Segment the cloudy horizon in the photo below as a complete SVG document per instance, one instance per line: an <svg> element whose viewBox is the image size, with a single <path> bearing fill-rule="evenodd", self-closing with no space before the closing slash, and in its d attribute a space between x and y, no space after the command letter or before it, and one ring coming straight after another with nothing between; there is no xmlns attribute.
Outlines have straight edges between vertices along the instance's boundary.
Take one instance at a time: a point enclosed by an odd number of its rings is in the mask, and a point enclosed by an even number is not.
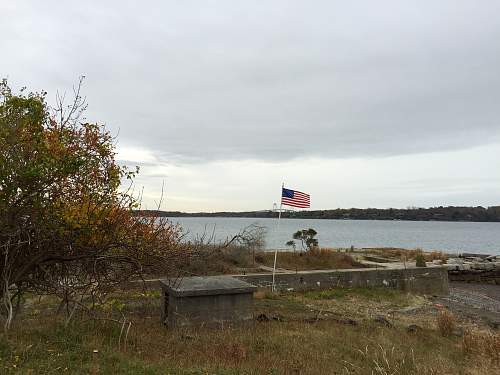
<svg viewBox="0 0 500 375"><path fill-rule="evenodd" d="M272 1L262 2L212 1L148 1L141 5L123 1L68 3L30 1L0 4L0 45L3 55L0 73L15 89L46 90L51 103L57 91L70 93L80 74L86 76L83 91L89 105L86 116L89 121L103 123L116 136L119 163L142 168L133 189L143 191L143 208L155 208L164 185L165 195L161 209L176 211L236 211L270 209L279 199L281 183L311 194L311 209L365 207L500 206L500 21L500 1L356 1L347 3L339 1Z"/></svg>

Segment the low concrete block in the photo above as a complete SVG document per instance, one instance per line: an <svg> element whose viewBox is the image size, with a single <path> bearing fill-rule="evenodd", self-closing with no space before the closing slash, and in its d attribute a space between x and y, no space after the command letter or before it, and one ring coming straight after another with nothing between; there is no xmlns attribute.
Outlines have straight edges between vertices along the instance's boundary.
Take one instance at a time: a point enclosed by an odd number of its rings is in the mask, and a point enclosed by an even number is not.
<svg viewBox="0 0 500 375"><path fill-rule="evenodd" d="M167 279L160 282L162 290L162 322L172 328L190 326L224 327L242 324L253 320L253 293L256 287L244 281L228 276L214 276L210 277L191 277L179 279Z"/></svg>

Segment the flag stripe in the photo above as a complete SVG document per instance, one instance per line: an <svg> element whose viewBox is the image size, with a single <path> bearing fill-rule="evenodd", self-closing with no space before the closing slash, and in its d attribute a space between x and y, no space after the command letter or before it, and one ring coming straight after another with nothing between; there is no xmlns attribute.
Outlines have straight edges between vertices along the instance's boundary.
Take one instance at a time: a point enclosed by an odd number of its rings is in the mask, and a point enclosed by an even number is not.
<svg viewBox="0 0 500 375"><path fill-rule="evenodd" d="M294 202L299 203L308 204L311 202L308 200L301 200L295 199L283 198L282 201L285 202Z"/></svg>
<svg viewBox="0 0 500 375"><path fill-rule="evenodd" d="M292 203L282 203L285 205L298 208L308 208L311 206L307 205L304 205Z"/></svg>
<svg viewBox="0 0 500 375"><path fill-rule="evenodd" d="M304 203L308 203L311 201L308 199L296 199L286 198L284 196L282 200L287 201L299 202Z"/></svg>
<svg viewBox="0 0 500 375"><path fill-rule="evenodd" d="M291 202L283 202L284 205L286 205L299 208L308 208L311 206L308 204L302 204Z"/></svg>

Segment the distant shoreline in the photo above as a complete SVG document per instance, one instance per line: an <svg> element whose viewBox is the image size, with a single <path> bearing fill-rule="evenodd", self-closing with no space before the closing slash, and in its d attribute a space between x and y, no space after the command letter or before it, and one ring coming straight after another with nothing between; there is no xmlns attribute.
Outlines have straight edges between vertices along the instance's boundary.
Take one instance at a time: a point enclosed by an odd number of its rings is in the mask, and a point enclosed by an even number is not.
<svg viewBox="0 0 500 375"><path fill-rule="evenodd" d="M398 209L377 209L373 208L363 209L351 208L353 209L340 209L305 211L284 211L281 216L282 218L303 219L370 220L405 221L430 221L453 222L500 222L500 206L484 207L462 207L451 206L447 207L418 208ZM139 216L180 217L199 217L254 218L276 218L279 212L270 210L234 212L205 212L189 213L177 211L138 210L134 213Z"/></svg>

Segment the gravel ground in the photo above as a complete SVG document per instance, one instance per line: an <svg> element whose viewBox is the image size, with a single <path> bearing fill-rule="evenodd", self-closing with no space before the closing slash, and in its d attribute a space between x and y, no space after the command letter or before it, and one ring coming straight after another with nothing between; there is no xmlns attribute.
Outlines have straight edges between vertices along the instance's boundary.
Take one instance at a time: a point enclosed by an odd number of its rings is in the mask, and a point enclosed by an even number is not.
<svg viewBox="0 0 500 375"><path fill-rule="evenodd" d="M454 312L462 317L475 320L479 319L494 328L500 328L500 285L469 283L464 283L454 282L450 284L450 292L449 296L439 298L437 302L441 303L449 308Z"/></svg>

